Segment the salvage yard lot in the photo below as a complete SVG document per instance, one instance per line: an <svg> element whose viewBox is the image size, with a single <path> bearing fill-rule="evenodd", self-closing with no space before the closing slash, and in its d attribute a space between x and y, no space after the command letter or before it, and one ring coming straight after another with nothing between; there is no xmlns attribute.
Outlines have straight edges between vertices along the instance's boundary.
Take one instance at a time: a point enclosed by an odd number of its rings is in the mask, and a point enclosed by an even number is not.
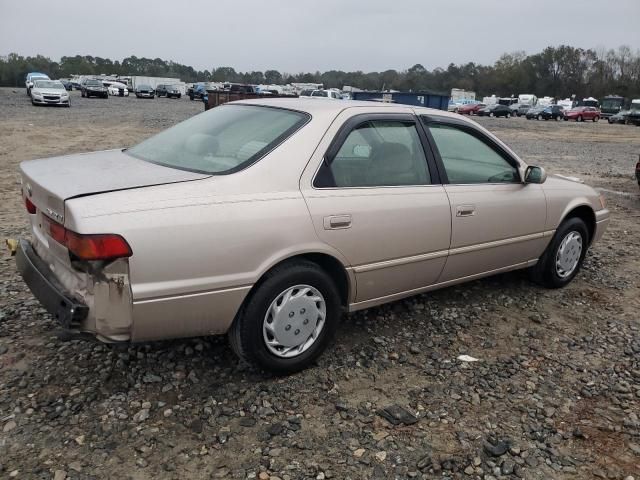
<svg viewBox="0 0 640 480"><path fill-rule="evenodd" d="M510 273L438 291L344 317L334 345L320 359L317 366L290 377L272 378L239 363L223 338L200 338L117 347L66 337L34 299L16 273L13 259L4 250L0 258L0 478L16 470L19 478L68 478L212 478L349 479L432 478L623 479L640 471L640 301L638 281L640 270L640 194L632 172L640 152L640 128L606 124L482 118L477 120L505 141L527 162L545 167L548 172L580 177L604 191L613 218L604 239L591 250L580 275L565 290L546 290L531 284L523 273ZM16 168L25 159L128 146L203 110L202 103L184 99L83 98L74 90L71 109L33 107L23 90L0 89L0 238L16 238L27 233ZM418 417L416 424L393 426L377 412L396 403ZM468 364L455 359L461 354L476 357L480 361ZM187 248L176 234L175 249Z"/></svg>

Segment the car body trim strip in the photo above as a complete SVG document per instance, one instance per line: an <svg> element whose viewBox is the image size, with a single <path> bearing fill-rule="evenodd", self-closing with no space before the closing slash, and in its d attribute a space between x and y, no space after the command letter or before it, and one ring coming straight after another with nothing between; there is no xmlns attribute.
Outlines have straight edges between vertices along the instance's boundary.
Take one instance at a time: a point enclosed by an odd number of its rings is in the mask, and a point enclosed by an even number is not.
<svg viewBox="0 0 640 480"><path fill-rule="evenodd" d="M542 232L500 240L488 242L456 248L448 250L443 250L412 256L405 257L356 266L352 269L357 273L362 273L392 267L425 261L440 258L445 256L461 254L486 249L537 239L550 236L554 234L556 230L551 230Z"/></svg>

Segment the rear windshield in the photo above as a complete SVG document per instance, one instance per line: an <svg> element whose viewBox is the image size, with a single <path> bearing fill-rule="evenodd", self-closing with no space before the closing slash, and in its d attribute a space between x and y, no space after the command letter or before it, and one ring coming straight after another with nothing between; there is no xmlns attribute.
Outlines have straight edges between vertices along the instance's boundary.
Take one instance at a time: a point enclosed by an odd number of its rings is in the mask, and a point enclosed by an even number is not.
<svg viewBox="0 0 640 480"><path fill-rule="evenodd" d="M139 159L174 168L209 174L228 174L242 169L256 161L275 147L309 120L309 114L277 108L245 105L223 105L193 117L170 128L129 149L127 153Z"/></svg>

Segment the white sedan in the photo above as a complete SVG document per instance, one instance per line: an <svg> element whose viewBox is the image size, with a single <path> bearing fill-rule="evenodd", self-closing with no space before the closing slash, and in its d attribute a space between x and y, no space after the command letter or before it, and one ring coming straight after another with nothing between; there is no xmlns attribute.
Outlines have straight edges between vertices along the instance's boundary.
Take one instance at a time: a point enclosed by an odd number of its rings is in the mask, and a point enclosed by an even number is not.
<svg viewBox="0 0 640 480"><path fill-rule="evenodd" d="M116 82L108 86L108 94L112 96L129 96L129 92L127 87L126 85L122 83Z"/></svg>
<svg viewBox="0 0 640 480"><path fill-rule="evenodd" d="M31 89L31 101L33 105L62 105L70 107L70 97L63 84L57 80L35 80L32 88Z"/></svg>

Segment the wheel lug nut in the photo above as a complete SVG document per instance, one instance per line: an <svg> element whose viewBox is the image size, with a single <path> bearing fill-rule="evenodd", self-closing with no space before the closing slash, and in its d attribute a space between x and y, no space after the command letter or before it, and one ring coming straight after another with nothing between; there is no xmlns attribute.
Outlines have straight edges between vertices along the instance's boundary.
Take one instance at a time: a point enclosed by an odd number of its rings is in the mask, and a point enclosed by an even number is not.
<svg viewBox="0 0 640 480"><path fill-rule="evenodd" d="M303 308L300 310L300 314L304 314L306 312L305 308Z"/></svg>
<svg viewBox="0 0 640 480"><path fill-rule="evenodd" d="M304 325L308 324L309 320L307 319L306 318L303 322L303 324L306 324Z"/></svg>
<svg viewBox="0 0 640 480"><path fill-rule="evenodd" d="M297 328L294 333L296 334L294 335L298 335L300 332L299 328L298 330Z"/></svg>
<svg viewBox="0 0 640 480"><path fill-rule="evenodd" d="M291 325L290 324L286 326L285 329L287 331L289 331L291 329Z"/></svg>
<svg viewBox="0 0 640 480"><path fill-rule="evenodd" d="M292 310L289 314L289 316L291 319L294 315L294 313Z"/></svg>

